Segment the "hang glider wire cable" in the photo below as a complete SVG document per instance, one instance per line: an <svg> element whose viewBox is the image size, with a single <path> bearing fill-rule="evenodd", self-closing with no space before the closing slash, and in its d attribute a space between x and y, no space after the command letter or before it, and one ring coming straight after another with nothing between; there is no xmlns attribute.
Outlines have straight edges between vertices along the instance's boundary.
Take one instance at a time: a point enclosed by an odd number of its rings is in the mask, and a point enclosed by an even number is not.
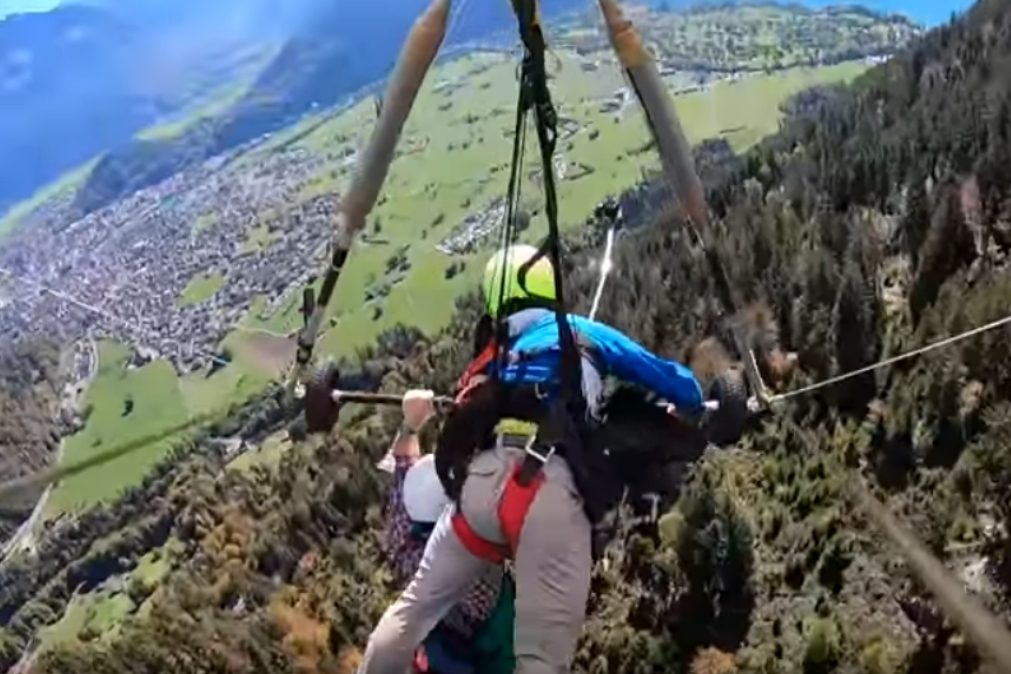
<svg viewBox="0 0 1011 674"><path fill-rule="evenodd" d="M589 318L595 320L598 312L603 293L609 277L614 267L613 258L613 250L615 235L615 227L611 226L608 230L606 237L606 242L604 252L600 262L600 276L593 300Z"/></svg>
<svg viewBox="0 0 1011 674"><path fill-rule="evenodd" d="M953 345L979 335L1011 324L1011 315L989 323L928 344L926 345L854 370L847 372L799 389L771 396L770 402L780 402L811 394L840 383L940 349L949 346Z"/></svg>

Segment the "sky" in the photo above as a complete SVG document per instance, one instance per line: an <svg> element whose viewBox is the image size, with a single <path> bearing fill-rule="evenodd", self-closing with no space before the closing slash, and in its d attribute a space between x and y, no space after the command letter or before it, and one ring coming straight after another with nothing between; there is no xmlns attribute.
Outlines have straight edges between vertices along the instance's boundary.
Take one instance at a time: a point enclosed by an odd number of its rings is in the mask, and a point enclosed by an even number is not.
<svg viewBox="0 0 1011 674"><path fill-rule="evenodd" d="M804 5L823 6L833 4L862 4L880 11L903 13L928 26L934 26L947 20L953 11L961 11L972 5L972 0L804 0ZM12 13L46 11L59 4L59 0L0 0L0 19Z"/></svg>
<svg viewBox="0 0 1011 674"><path fill-rule="evenodd" d="M932 27L945 22L950 18L952 13L964 11L974 4L974 0L802 0L804 5L821 7L830 5L851 4L862 5L877 11L902 14L910 17L928 27Z"/></svg>

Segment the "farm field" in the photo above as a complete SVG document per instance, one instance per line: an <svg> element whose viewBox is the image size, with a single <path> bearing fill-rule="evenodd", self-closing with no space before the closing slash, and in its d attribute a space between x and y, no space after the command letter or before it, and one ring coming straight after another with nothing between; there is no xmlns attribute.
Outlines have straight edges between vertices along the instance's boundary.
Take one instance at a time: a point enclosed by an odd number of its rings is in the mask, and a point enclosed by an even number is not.
<svg viewBox="0 0 1011 674"><path fill-rule="evenodd" d="M442 64L430 75L421 93L377 207L348 264L330 308L330 323L318 346L319 356L352 356L386 329L402 323L432 334L449 321L455 298L475 287L484 257L495 243L495 235L477 236L447 253L448 241L459 241L465 220L482 215L497 225L495 206L506 193L514 117L515 63L504 54L481 53ZM237 355L232 364L209 375L200 372L179 376L165 360L126 371L124 347L103 343L101 368L87 400L95 408L85 430L67 441L64 461L77 462L111 447L168 428L253 395L270 381L273 374L257 367L247 353L257 331L287 335L300 328L299 295L294 292L270 312L263 297L254 297L241 326L220 345ZM563 50L552 65L554 94L563 125L558 147L559 195L563 227L578 227L602 199L637 184L644 172L659 168L654 153L641 151L649 139L639 108L632 104L613 105L625 84L614 63L600 62L594 72L585 71L591 59ZM740 152L777 128L782 101L809 86L853 80L867 67L862 61L817 68L801 67L725 80L674 98L690 142L723 136ZM353 170L355 153L364 146L374 118L374 100L366 98L340 112L307 119L236 160L242 165L254 166L265 154L290 145L326 159L301 197L345 190ZM138 455L114 461L82 478L67 479L55 492L48 508L54 514L108 499L140 479L171 446L165 441ZM536 216L540 206L535 143L528 142L523 205L535 215L526 239L536 241L546 232L543 218ZM182 305L199 303L219 292L226 280L218 274L194 278L178 301ZM278 236L260 224L250 227L245 252L256 254ZM134 410L124 417L126 400L133 400Z"/></svg>
<svg viewBox="0 0 1011 674"><path fill-rule="evenodd" d="M380 332L402 322L432 333L447 322L453 310L452 299L474 287L493 236L464 253L448 256L435 246L471 215L489 210L506 193L515 89L513 61L483 54L446 65L426 86L405 131L401 153L394 164L368 230L369 236L360 239L346 269L330 311L338 323L325 336L320 349L334 356L349 355L373 341ZM638 108L631 104L617 114L600 111L602 104L624 85L615 68L601 67L602 73L583 73L580 56L564 53L554 84L559 113L573 133L559 141L559 154L568 176L558 184L562 227L578 227L602 199L637 184L645 170L656 170L660 164L653 152L636 152L648 142L648 133ZM815 85L851 81L867 68L861 61L819 68L803 67L720 82L703 91L676 96L675 103L691 143L722 135L740 152L778 128L780 106L791 94ZM316 150L347 146L355 128L370 114L371 102L364 102L297 141ZM299 326L296 300L259 325L291 331ZM316 189L342 191L350 177L351 166L343 166L321 179ZM523 187L526 208L535 211L540 207L540 191L529 179ZM527 238L535 241L546 232L544 219L535 217ZM528 143L528 176L535 170L536 146ZM448 267L462 263L463 270L447 280Z"/></svg>
<svg viewBox="0 0 1011 674"><path fill-rule="evenodd" d="M78 463L132 441L176 427L187 420L188 414L178 383L178 378L170 364L164 361L156 361L138 368L128 368L129 350L113 342L101 342L99 346L99 370L85 398L85 406L91 410L85 430L65 440L64 461ZM138 452L112 460L100 469L65 478L54 490L47 505L47 513L53 515L89 506L113 497L125 488L138 482L171 449L171 440L149 445Z"/></svg>
<svg viewBox="0 0 1011 674"><path fill-rule="evenodd" d="M205 301L215 294L223 287L225 280L221 274L210 274L197 277L193 279L184 291L179 300L180 306L195 304Z"/></svg>

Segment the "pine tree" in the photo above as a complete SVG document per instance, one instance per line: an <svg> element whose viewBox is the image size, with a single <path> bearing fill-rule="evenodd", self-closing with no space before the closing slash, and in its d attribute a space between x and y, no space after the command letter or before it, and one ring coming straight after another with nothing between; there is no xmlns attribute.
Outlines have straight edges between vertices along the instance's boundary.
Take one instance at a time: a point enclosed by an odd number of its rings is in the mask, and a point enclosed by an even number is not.
<svg viewBox="0 0 1011 674"><path fill-rule="evenodd" d="M958 200L957 186L945 185L939 189L938 204L931 219L930 229L920 251L919 261L910 294L910 306L914 319L918 318L926 307L933 302L946 279L960 268L965 261L972 259L974 251L972 235L965 223Z"/></svg>
<svg viewBox="0 0 1011 674"><path fill-rule="evenodd" d="M926 190L926 176L916 171L908 182L905 209L899 230L903 249L912 255L914 267L919 263L919 252L927 235L930 223L928 196Z"/></svg>

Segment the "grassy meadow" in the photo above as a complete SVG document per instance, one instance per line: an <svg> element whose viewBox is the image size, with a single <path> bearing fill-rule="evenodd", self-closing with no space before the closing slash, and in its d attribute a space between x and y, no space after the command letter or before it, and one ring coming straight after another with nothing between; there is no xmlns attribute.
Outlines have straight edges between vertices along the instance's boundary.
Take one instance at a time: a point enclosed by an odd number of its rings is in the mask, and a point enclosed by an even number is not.
<svg viewBox="0 0 1011 674"><path fill-rule="evenodd" d="M515 63L503 54L484 53L441 64L425 83L376 209L347 265L330 310L330 322L318 348L319 355L348 356L374 341L380 332L402 322L433 333L449 321L456 297L474 287L494 235L472 252L450 257L436 248L467 216L487 209L506 194L516 91ZM209 377L202 373L180 376L164 361L126 370L127 350L114 344L102 344L100 371L86 399L94 410L85 431L67 440L64 461L76 462L120 444L156 432L254 394L270 381L270 375L256 369L241 353L252 329L287 334L300 327L299 296L294 293L269 312L265 298L254 297L242 327L223 342L239 355L234 363ZM616 67L605 63L595 72L584 72L584 57L562 51L551 65L554 95L564 127L557 149L568 175L558 185L563 227L578 227L603 198L637 184L644 171L660 166L653 152L640 152L650 138L638 107L629 104L617 112L602 112L602 104L625 85ZM851 80L866 69L862 61L821 68L801 67L717 83L704 90L676 96L675 103L691 142L723 135L741 152L778 127L781 103L793 93L813 85ZM327 158L323 167L301 197L345 190L353 172L355 153L365 146L374 118L374 102L367 98L339 112L310 117L251 151L241 162L255 164L258 156L289 145L304 147ZM61 483L48 506L54 514L106 500L141 478L170 448L167 441ZM213 275L195 278L180 298L180 305L205 301L222 287L223 277ZM529 177L538 168L536 143L529 137L523 192L526 208L538 209L541 189ZM261 250L273 243L265 227L252 227L248 235L247 250ZM538 216L525 238L536 241L547 230ZM450 279L446 268L462 261L465 267ZM125 416L126 399L133 399L133 411Z"/></svg>
<svg viewBox="0 0 1011 674"><path fill-rule="evenodd" d="M180 307L198 304L211 298L225 285L225 280L220 271L212 274L202 275L193 278L183 291L178 301Z"/></svg>

